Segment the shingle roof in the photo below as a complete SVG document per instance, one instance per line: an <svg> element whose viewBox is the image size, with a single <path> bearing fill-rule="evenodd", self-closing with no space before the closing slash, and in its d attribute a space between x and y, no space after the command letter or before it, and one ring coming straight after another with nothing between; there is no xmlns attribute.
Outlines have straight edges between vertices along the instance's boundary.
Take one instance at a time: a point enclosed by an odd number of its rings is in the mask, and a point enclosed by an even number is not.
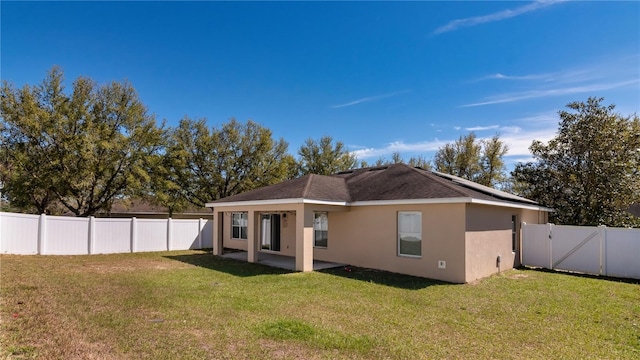
<svg viewBox="0 0 640 360"><path fill-rule="evenodd" d="M292 199L303 198L307 199L344 202L349 200L349 193L344 179L328 176L310 174L301 177L276 184L260 188L214 201L212 203L266 200L287 199Z"/></svg>
<svg viewBox="0 0 640 360"><path fill-rule="evenodd" d="M453 176L409 166L405 164L394 164L386 166L357 169L341 172L330 176L316 175L306 175L299 178L272 185L214 201L210 204L223 203L282 199L300 199L343 202L349 203L363 201L425 199L466 198L533 205L538 205L533 201L487 187Z"/></svg>

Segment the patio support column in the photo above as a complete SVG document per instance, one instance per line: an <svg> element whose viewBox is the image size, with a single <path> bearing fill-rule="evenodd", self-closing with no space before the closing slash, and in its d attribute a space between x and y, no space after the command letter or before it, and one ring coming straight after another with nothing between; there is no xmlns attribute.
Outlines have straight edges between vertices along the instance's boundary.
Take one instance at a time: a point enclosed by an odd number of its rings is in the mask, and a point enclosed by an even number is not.
<svg viewBox="0 0 640 360"><path fill-rule="evenodd" d="M258 231L255 231L258 225L255 215L256 211L248 211L247 225L247 258L248 262L253 263L257 262L257 255L256 236L258 233Z"/></svg>
<svg viewBox="0 0 640 360"><path fill-rule="evenodd" d="M305 209L305 205L302 203L297 206L296 213L296 245L295 268L298 271L302 271L304 272L313 270L313 212Z"/></svg>
<svg viewBox="0 0 640 360"><path fill-rule="evenodd" d="M213 232L212 230L213 236L213 255L222 255L223 249L223 212L220 212L213 209Z"/></svg>

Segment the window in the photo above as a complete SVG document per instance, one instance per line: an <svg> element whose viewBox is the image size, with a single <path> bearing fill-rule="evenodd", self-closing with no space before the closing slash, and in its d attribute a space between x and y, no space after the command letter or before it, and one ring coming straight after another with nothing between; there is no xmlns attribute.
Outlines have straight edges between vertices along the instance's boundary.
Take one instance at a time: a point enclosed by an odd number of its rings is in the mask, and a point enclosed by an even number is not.
<svg viewBox="0 0 640 360"><path fill-rule="evenodd" d="M232 239L240 239L247 240L247 232L248 214L245 212L233 212L232 215Z"/></svg>
<svg viewBox="0 0 640 360"><path fill-rule="evenodd" d="M327 212L314 212L314 247L321 247L326 248L328 243L328 216Z"/></svg>
<svg viewBox="0 0 640 360"><path fill-rule="evenodd" d="M398 254L404 256L409 256L420 257L421 255L422 222L421 217L421 212L398 212Z"/></svg>
<svg viewBox="0 0 640 360"><path fill-rule="evenodd" d="M516 252L517 251L518 239L517 224L518 226L517 215L512 215L511 219L512 225L512 252Z"/></svg>

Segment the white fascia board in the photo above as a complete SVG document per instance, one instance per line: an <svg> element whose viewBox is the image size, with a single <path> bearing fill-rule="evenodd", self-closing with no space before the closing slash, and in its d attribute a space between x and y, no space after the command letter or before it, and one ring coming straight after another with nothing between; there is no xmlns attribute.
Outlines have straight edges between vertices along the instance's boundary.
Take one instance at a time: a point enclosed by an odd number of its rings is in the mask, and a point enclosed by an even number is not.
<svg viewBox="0 0 640 360"><path fill-rule="evenodd" d="M354 206L365 206L388 205L409 205L432 204L441 204L464 203L471 203L473 198L467 197L459 197L457 198L447 198L425 199L411 199L389 200L382 200L360 201L352 202L347 205Z"/></svg>
<svg viewBox="0 0 640 360"><path fill-rule="evenodd" d="M513 208L518 208L532 210L542 211L553 212L553 209L541 206L524 204L510 203L495 201L476 199L472 199L471 203L475 204L479 204L497 206Z"/></svg>
<svg viewBox="0 0 640 360"><path fill-rule="evenodd" d="M333 201L322 200L306 199L302 199L302 202L306 204L328 205L347 206L351 204L347 202Z"/></svg>
<svg viewBox="0 0 640 360"><path fill-rule="evenodd" d="M547 211L552 212L552 209L540 206L524 204L510 203L498 201L482 200L469 197L460 197L456 198L423 199L386 200L360 201L347 204L353 206L363 206L386 205L410 205L433 204L453 204L468 203L489 205L496 206L534 210Z"/></svg>
<svg viewBox="0 0 640 360"><path fill-rule="evenodd" d="M353 202L328 201L298 198L263 200L214 203L207 203L206 207L210 208L215 207L230 207L283 204L313 204L324 205L347 206L372 206L395 205L411 205L434 204L455 204L468 203L488 205L533 210L552 212L553 209L535 205L521 204L487 200L476 199L469 197L458 197L456 198L416 199L384 200L359 201Z"/></svg>
<svg viewBox="0 0 640 360"><path fill-rule="evenodd" d="M265 205L290 204L300 204L302 203L307 204L330 205L345 206L350 205L346 202L334 201L317 200L300 198L290 198L288 199L257 200L251 201L223 202L219 203L207 203L205 206L209 208L246 206Z"/></svg>

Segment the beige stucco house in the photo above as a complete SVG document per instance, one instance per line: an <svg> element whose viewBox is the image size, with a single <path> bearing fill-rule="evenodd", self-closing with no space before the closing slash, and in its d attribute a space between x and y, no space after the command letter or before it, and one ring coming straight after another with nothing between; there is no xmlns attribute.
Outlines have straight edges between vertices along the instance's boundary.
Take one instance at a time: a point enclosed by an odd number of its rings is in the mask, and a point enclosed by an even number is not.
<svg viewBox="0 0 640 360"><path fill-rule="evenodd" d="M221 255L224 248L246 250L248 262L256 262L259 251L295 257L295 269L301 271L312 271L314 260L334 262L459 283L469 282L520 265L520 223L547 223L549 209L532 201L490 188L453 176L400 164L352 170L328 176L308 175L208 203L207 207L213 208L214 224L213 255Z"/></svg>

